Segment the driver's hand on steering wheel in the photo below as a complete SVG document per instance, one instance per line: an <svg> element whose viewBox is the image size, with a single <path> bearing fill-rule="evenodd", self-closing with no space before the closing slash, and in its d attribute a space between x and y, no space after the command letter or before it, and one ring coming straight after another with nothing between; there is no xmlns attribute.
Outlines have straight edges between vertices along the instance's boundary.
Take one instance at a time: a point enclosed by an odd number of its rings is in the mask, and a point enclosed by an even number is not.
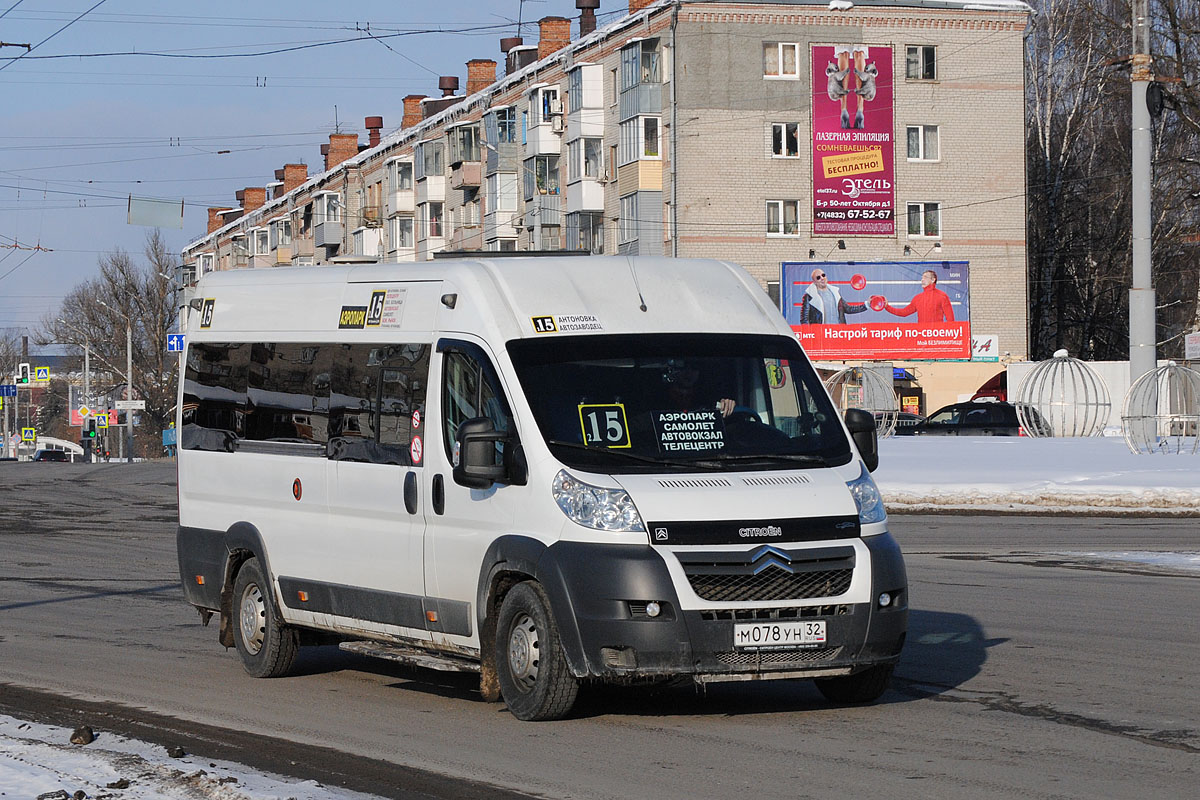
<svg viewBox="0 0 1200 800"><path fill-rule="evenodd" d="M722 417L728 417L734 411L735 405L735 400L728 398L722 398L717 401L717 408L720 410Z"/></svg>

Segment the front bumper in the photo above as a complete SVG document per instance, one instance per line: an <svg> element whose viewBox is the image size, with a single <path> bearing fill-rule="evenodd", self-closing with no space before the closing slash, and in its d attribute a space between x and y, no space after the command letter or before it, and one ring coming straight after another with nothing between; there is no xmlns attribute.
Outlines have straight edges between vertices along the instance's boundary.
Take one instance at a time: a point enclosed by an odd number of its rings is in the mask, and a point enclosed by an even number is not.
<svg viewBox="0 0 1200 800"><path fill-rule="evenodd" d="M887 533L862 539L870 554L871 601L863 603L838 603L836 597L820 599L817 604L787 606L784 600L749 609L682 610L662 555L650 546L605 545L559 542L546 550L538 566L539 580L548 591L570 666L576 676L618 681L660 677L689 676L701 682L843 675L877 665L897 662L908 626L907 584L902 556L894 539ZM735 623L786 621L801 619L825 619L827 642L808 649L749 651L733 649ZM659 603L663 613L650 618L643 609L650 600ZM887 592L895 599L885 609L876 605L880 592Z"/></svg>

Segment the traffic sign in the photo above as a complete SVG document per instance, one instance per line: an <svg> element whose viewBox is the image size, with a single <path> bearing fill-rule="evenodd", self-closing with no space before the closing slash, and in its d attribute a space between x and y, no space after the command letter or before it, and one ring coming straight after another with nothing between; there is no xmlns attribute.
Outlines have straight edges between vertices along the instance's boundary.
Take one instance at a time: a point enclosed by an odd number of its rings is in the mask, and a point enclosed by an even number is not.
<svg viewBox="0 0 1200 800"><path fill-rule="evenodd" d="M185 334L167 334L167 352L181 352L184 350L185 338Z"/></svg>
<svg viewBox="0 0 1200 800"><path fill-rule="evenodd" d="M119 410L145 410L145 400L117 400L115 403L115 407Z"/></svg>
<svg viewBox="0 0 1200 800"><path fill-rule="evenodd" d="M18 393L16 384L0 384L0 397L16 397Z"/></svg>
<svg viewBox="0 0 1200 800"><path fill-rule="evenodd" d="M47 366L37 366L35 369L35 375L34 380L40 382L48 382L50 379L50 368Z"/></svg>
<svg viewBox="0 0 1200 800"><path fill-rule="evenodd" d="M97 429L105 429L109 427L109 418L107 414L100 414L95 417Z"/></svg>
<svg viewBox="0 0 1200 800"><path fill-rule="evenodd" d="M22 441L29 442L36 441L36 429L31 427L25 427L21 429L21 435Z"/></svg>
<svg viewBox="0 0 1200 800"><path fill-rule="evenodd" d="M85 419L91 414L91 409L85 405L83 405L77 410L80 416Z"/></svg>

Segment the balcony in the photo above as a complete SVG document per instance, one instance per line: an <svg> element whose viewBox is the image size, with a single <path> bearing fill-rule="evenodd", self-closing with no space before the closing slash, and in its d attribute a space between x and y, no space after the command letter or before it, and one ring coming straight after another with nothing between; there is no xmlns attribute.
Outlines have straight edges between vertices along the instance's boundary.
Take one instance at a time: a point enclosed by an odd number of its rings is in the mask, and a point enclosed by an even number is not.
<svg viewBox="0 0 1200 800"><path fill-rule="evenodd" d="M343 225L341 220L316 223L314 227L314 245L319 247L324 246L337 245L341 245L343 241Z"/></svg>
<svg viewBox="0 0 1200 800"><path fill-rule="evenodd" d="M455 189L472 188L481 186L481 163L477 161L457 163L452 169L450 179L450 188Z"/></svg>
<svg viewBox="0 0 1200 800"><path fill-rule="evenodd" d="M470 251L483 249L483 225L461 225L455 229L447 245L447 249Z"/></svg>
<svg viewBox="0 0 1200 800"><path fill-rule="evenodd" d="M382 227L382 221L381 208L378 206L364 206L360 209L359 216L359 224L355 227L364 228L375 228Z"/></svg>

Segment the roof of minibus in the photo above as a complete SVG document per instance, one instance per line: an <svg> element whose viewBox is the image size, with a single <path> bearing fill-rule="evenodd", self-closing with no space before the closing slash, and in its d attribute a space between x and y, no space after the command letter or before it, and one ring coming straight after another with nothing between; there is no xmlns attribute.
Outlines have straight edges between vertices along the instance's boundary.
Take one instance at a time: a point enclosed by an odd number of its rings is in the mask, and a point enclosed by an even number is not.
<svg viewBox="0 0 1200 800"><path fill-rule="evenodd" d="M502 340L555 334L697 332L790 334L790 330L757 281L737 265L716 260L657 257L549 256L441 260L413 263L259 269L211 273L202 278L196 296L221 298L226 292L241 294L249 289L259 299L250 310L261 323L272 297L289 306L293 323L297 303L307 310L303 316L318 325L337 318L336 313L322 313L326 305L333 309L368 299L372 291L402 282L440 282L436 296L455 294L453 308L439 308L437 327L441 330L472 332ZM228 321L234 329L262 328ZM329 290L342 284L344 291Z"/></svg>

